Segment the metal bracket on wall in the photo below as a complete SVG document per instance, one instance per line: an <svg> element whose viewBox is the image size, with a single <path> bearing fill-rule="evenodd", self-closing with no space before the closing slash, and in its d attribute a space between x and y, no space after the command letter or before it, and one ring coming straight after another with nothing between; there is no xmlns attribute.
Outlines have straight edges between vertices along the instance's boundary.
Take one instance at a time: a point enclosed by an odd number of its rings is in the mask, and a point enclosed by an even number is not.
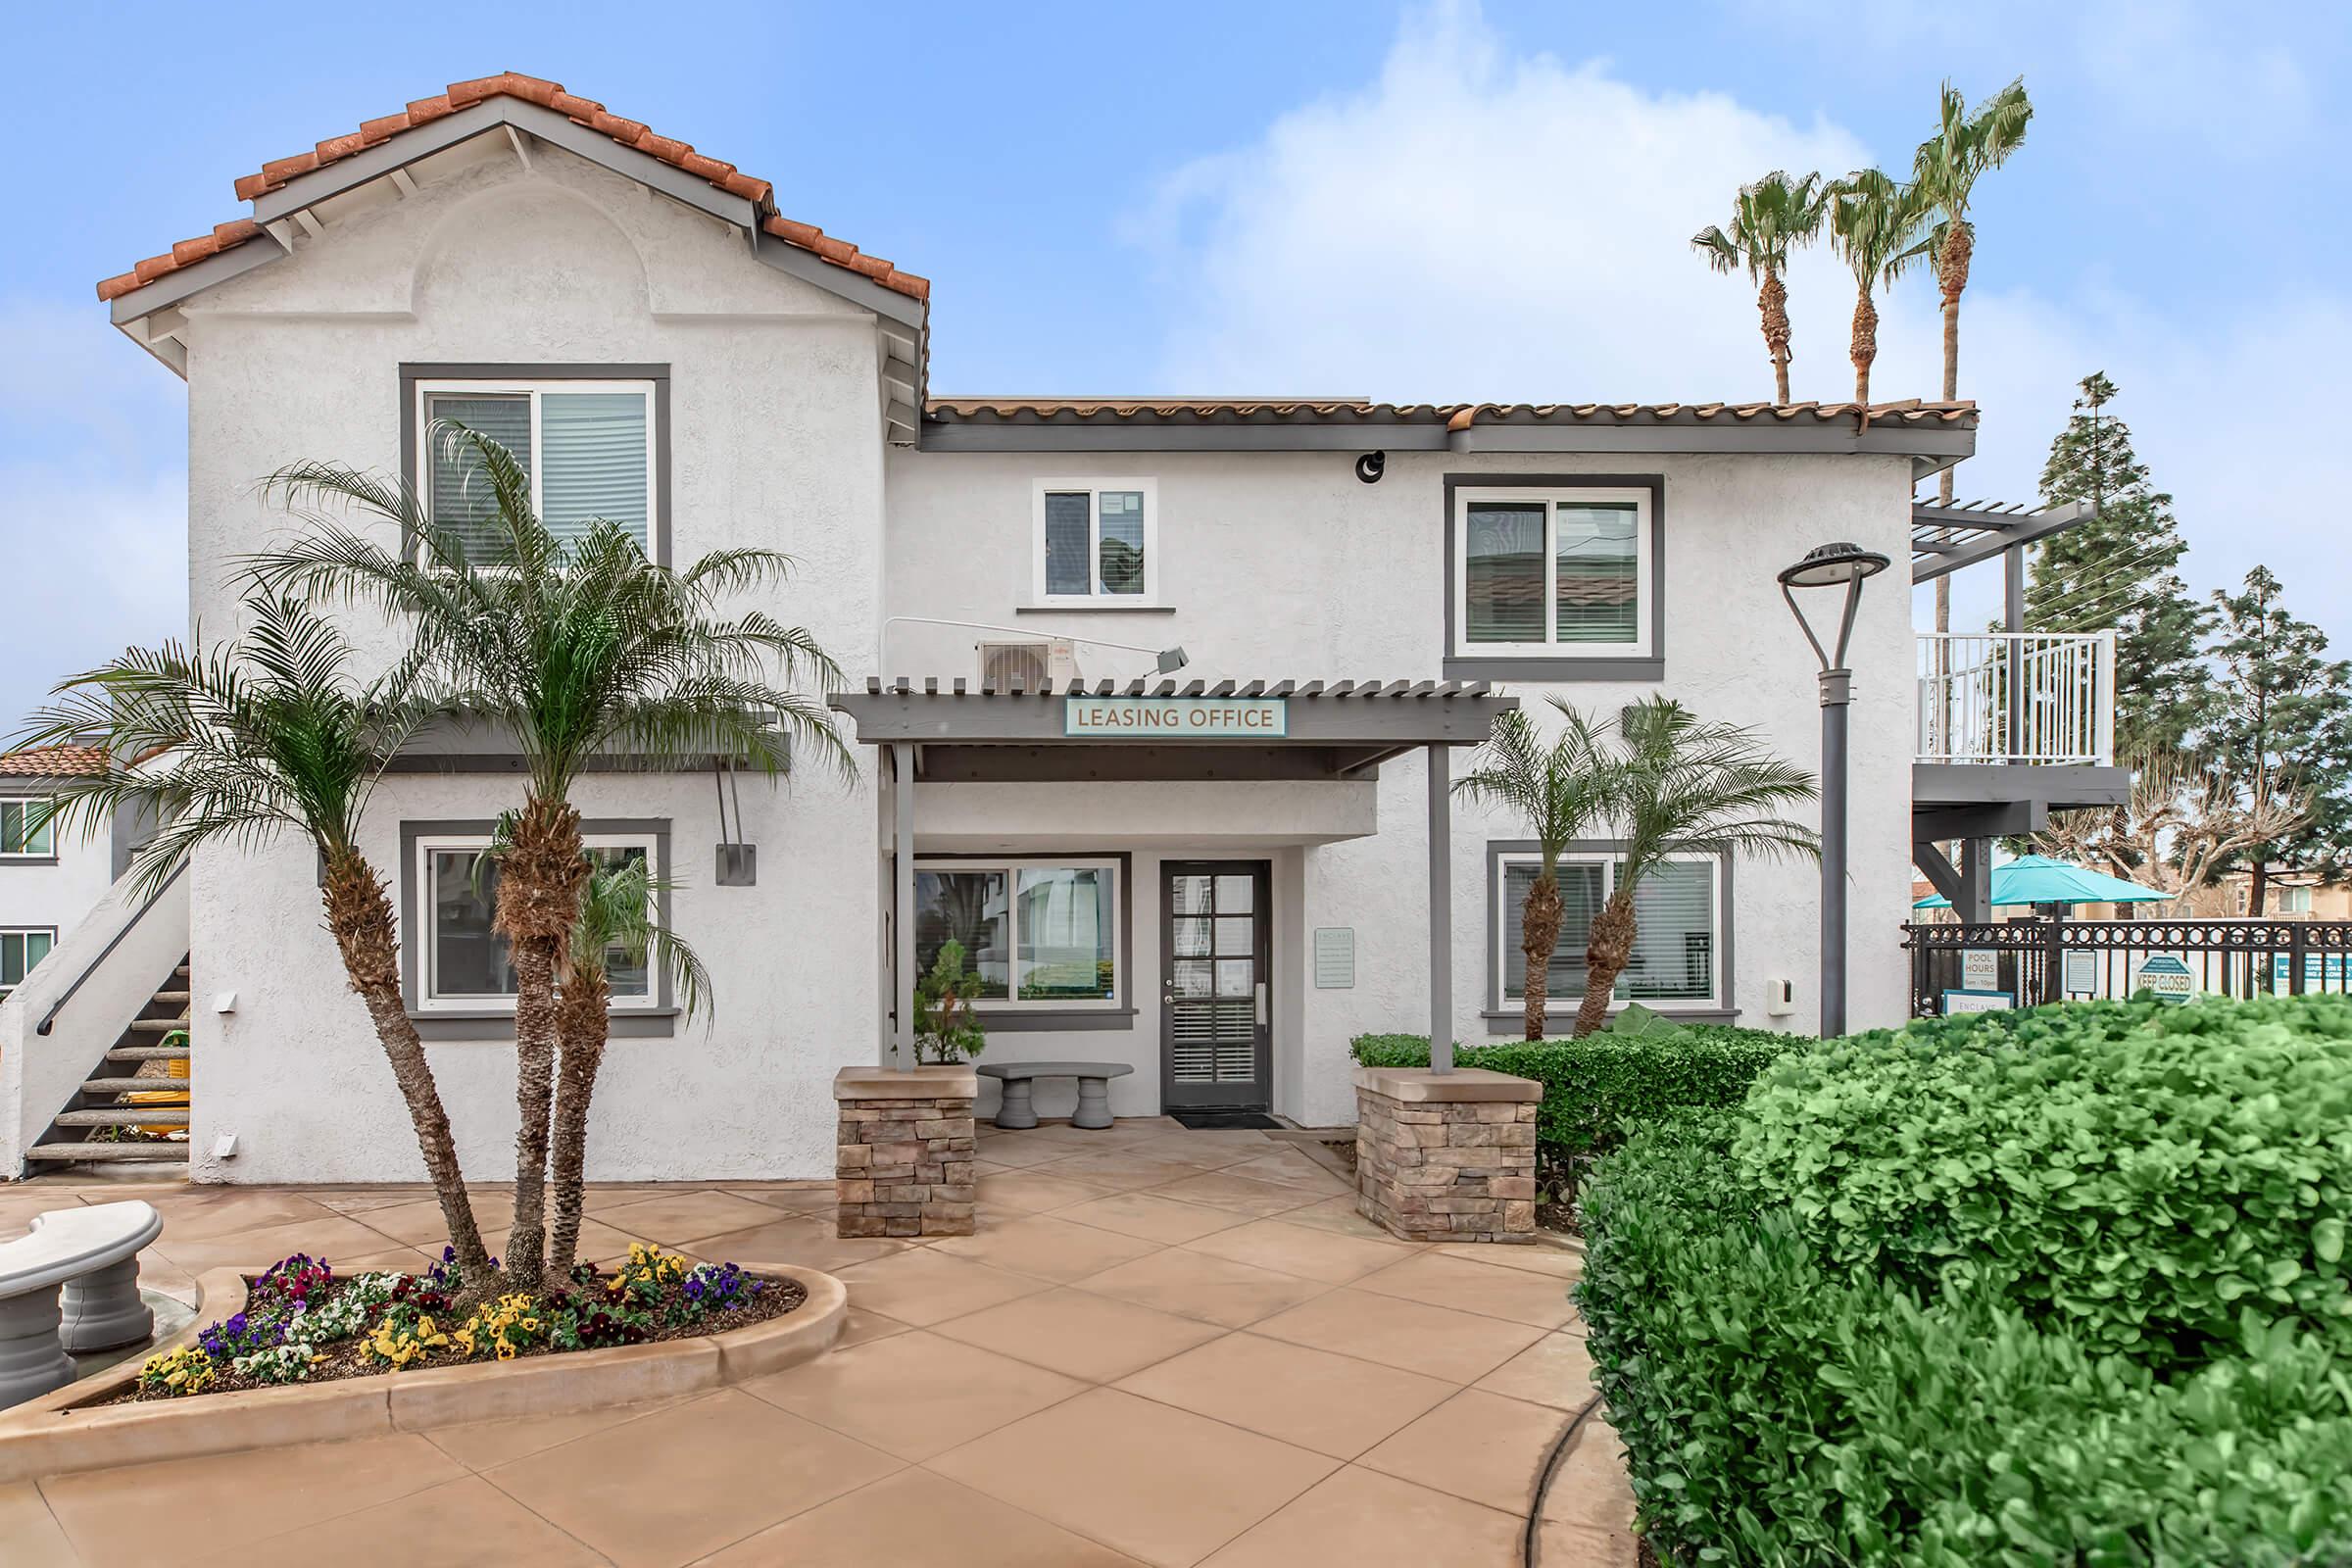
<svg viewBox="0 0 2352 1568"><path fill-rule="evenodd" d="M721 887L747 887L757 885L757 845L739 840L742 827L740 800L731 763L724 757L713 757L714 789L717 793L720 838L716 847L715 885ZM733 800L733 832L728 829L730 796Z"/></svg>

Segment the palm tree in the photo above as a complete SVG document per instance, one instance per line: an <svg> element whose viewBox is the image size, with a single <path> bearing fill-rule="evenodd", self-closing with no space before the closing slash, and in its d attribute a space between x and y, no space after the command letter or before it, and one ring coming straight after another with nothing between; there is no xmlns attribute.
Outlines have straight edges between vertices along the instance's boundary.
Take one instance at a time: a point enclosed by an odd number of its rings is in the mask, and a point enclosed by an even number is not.
<svg viewBox="0 0 2352 1568"><path fill-rule="evenodd" d="M1858 285L1849 354L1855 369L1855 402L1867 413L1870 400L1870 371L1877 353L1878 311L1873 296L1877 287L1890 284L1928 255L1927 224L1932 208L1921 185L1899 183L1875 168L1854 172L1832 187L1831 244L1851 269Z"/></svg>
<svg viewBox="0 0 2352 1568"><path fill-rule="evenodd" d="M420 690L415 660L364 684L348 672L353 651L336 630L297 600L258 596L245 601L252 628L241 644L135 650L55 688L56 702L33 716L21 745L60 744L97 734L109 759L102 774L66 780L58 787L56 814L93 831L129 801L151 801L164 827L138 857L135 887L157 889L202 845L219 842L253 848L290 831L314 844L323 869L320 897L349 983L366 1007L408 1108L463 1277L476 1290L492 1275L432 1071L401 991L397 922L383 880L358 846L364 812L387 761L435 709Z"/></svg>
<svg viewBox="0 0 2352 1568"><path fill-rule="evenodd" d="M1548 969L1564 917L1556 867L1567 847L1607 815L1614 796L1615 776L1592 723L1577 709L1555 696L1548 699L1564 724L1557 738L1547 744L1527 711L1515 708L1498 715L1469 773L1454 782L1454 792L1479 804L1513 810L1524 819L1541 852L1538 873L1523 903L1524 1022L1526 1040L1541 1040L1545 1032Z"/></svg>
<svg viewBox="0 0 2352 1568"><path fill-rule="evenodd" d="M1943 401L1957 400L1959 303L1969 278L1973 248L1973 225L1967 216L1975 182L1985 172L2000 166L2024 141L2033 109L2020 77L1969 113L1965 101L1947 80L1939 90L1937 132L1916 149L1914 181L1939 219L1930 239L1930 257L1942 296ZM1936 630L1949 631L1949 575L1936 579ZM1950 506L1954 496L1952 468L1946 466L1938 479L1938 505Z"/></svg>
<svg viewBox="0 0 2352 1568"><path fill-rule="evenodd" d="M1774 857L1819 855L1815 830L1780 815L1782 808L1816 797L1813 775L1772 757L1751 729L1702 719L1672 700L1653 697L1627 708L1619 717L1617 755L1609 760L1612 816L1623 832L1615 886L1590 929L1586 988L1575 1030L1581 1038L1604 1024L1617 980L1630 960L1639 931L1634 897L1643 878L1679 857L1746 854Z"/></svg>
<svg viewBox="0 0 2352 1568"><path fill-rule="evenodd" d="M840 669L809 633L759 612L724 612L733 597L781 583L790 560L757 548L712 552L682 571L652 563L632 533L601 520L567 541L545 527L533 510L528 472L501 443L460 425L437 420L428 433L453 463L480 477L492 512L478 557L457 531L434 526L410 485L330 463L301 463L272 474L263 489L311 524L304 538L247 561L253 578L270 587L337 592L404 617L416 657L446 682L466 720L503 730L523 760L528 791L501 856L493 927L508 940L516 980L517 1151L514 1218L505 1260L513 1289L535 1292L544 1278L545 1193L557 1037L557 984L589 874L570 788L595 759L613 753L646 769L697 765L719 754L773 775L785 770L795 741L846 776L856 767L821 699L798 688L806 681L836 685ZM377 537L386 527L414 550L387 549Z"/></svg>
<svg viewBox="0 0 2352 1568"><path fill-rule="evenodd" d="M555 1017L562 1061L554 1098L551 1162L555 1212L548 1249L547 1276L560 1284L572 1268L582 1217L587 1117L609 1036L611 990L610 960L616 953L626 964L672 977L680 1004L689 1017L705 1009L710 991L709 974L699 956L657 917L657 900L668 887L641 858L614 865L591 863L564 961Z"/></svg>
<svg viewBox="0 0 2352 1568"><path fill-rule="evenodd" d="M1776 171L1740 190L1730 230L1712 225L1694 235L1691 241L1715 270L1727 273L1742 270L1759 286L1758 303L1765 339L1775 371L1776 405L1787 406L1790 400L1788 377L1790 326L1787 311L1787 292L1782 279L1795 248L1817 236L1828 211L1829 193L1817 172L1793 180L1784 172Z"/></svg>

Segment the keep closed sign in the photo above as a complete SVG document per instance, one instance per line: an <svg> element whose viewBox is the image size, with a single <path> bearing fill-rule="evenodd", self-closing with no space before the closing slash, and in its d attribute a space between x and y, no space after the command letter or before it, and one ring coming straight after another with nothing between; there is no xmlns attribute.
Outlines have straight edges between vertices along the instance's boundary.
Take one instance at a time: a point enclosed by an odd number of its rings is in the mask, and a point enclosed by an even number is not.
<svg viewBox="0 0 2352 1568"><path fill-rule="evenodd" d="M1065 699L1065 736L1081 738L1134 738L1174 740L1281 738L1287 734L1287 704L1284 698L1139 697L1069 697Z"/></svg>

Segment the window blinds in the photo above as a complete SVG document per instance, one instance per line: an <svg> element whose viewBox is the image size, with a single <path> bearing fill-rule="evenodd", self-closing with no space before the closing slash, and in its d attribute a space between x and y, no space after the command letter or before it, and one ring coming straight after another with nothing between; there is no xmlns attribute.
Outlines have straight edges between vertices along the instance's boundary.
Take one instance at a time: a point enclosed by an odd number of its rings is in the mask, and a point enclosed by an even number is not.
<svg viewBox="0 0 2352 1568"><path fill-rule="evenodd" d="M541 395L541 518L550 531L566 542L583 537L592 523L601 519L622 526L643 546L648 542L649 489L646 396L640 392L547 393Z"/></svg>

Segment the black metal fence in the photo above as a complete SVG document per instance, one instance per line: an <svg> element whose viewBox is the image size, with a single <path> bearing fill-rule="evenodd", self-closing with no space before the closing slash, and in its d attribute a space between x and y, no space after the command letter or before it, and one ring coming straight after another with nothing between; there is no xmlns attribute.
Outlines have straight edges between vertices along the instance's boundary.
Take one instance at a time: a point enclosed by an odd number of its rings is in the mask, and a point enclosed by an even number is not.
<svg viewBox="0 0 2352 1568"><path fill-rule="evenodd" d="M2077 999L2122 998L2141 989L2241 997L2352 990L2352 921L2231 919L2078 921L2041 917L1984 924L1927 923L1906 925L1913 1016Z"/></svg>

